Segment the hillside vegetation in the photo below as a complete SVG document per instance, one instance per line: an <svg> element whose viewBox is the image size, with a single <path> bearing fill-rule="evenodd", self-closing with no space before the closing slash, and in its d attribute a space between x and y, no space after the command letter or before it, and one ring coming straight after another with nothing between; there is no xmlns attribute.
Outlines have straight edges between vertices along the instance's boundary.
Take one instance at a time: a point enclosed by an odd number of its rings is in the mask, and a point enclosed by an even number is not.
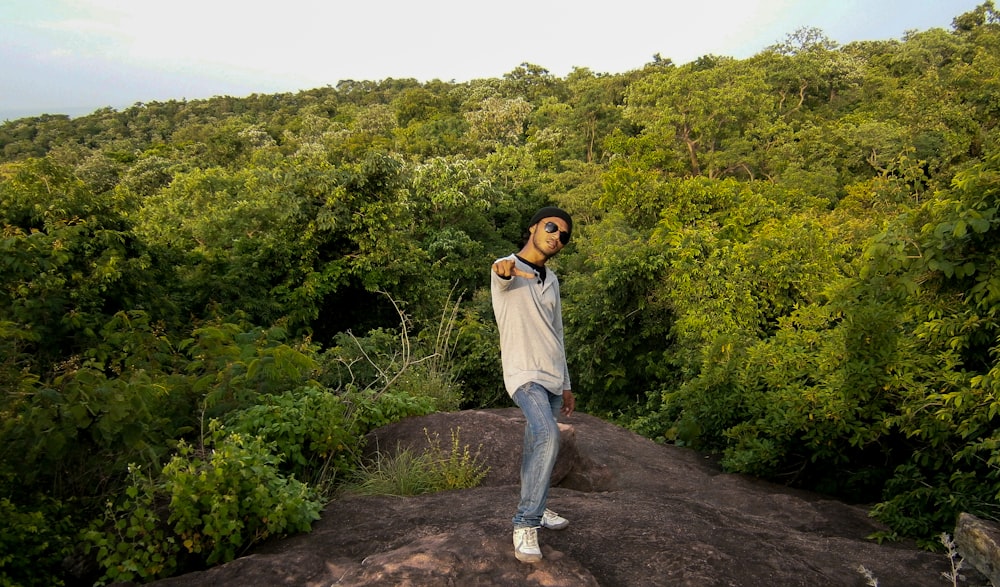
<svg viewBox="0 0 1000 587"><path fill-rule="evenodd" d="M681 66L659 56L635 71L611 75L578 68L562 79L526 62L499 79L350 81L297 93L146 103L75 118L49 115L4 122L0 132L0 584L36 585L128 579L141 582L229 560L265 538L308 530L326 500L355 472L364 433L405 416L465 408L507 406L488 285L490 262L519 248L525 224L539 206L556 203L575 216L573 241L553 262L562 282L570 364L580 408L656 439L719 455L724 468L866 504L892 530L874 539L916 538L931 547L962 511L1000 520L1000 15L988 1L943 29L909 32L904 39L836 45L815 29L803 29L748 60L709 55Z"/></svg>

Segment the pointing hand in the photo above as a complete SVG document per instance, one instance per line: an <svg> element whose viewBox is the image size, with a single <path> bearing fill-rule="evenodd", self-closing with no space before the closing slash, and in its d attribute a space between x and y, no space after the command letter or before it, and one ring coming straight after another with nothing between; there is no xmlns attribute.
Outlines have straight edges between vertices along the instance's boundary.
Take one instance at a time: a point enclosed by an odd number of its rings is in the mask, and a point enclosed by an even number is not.
<svg viewBox="0 0 1000 587"><path fill-rule="evenodd" d="M503 259L494 263L492 267L493 271L499 276L505 278L509 278L513 276L529 279L536 279L536 274L527 272L522 270L517 267L515 261L510 259Z"/></svg>

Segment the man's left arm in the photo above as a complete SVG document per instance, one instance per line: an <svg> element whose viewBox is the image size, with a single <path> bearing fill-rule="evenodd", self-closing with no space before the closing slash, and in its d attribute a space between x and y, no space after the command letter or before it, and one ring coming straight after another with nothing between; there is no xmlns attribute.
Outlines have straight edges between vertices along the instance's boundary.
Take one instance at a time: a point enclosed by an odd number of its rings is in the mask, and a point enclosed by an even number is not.
<svg viewBox="0 0 1000 587"><path fill-rule="evenodd" d="M557 291L555 314L555 323L556 333L563 348L562 364L564 380L563 398L563 406L561 410L563 415L568 416L572 414L575 409L575 398L571 389L571 385L568 366L565 349L564 330L562 315L561 298L561 294Z"/></svg>

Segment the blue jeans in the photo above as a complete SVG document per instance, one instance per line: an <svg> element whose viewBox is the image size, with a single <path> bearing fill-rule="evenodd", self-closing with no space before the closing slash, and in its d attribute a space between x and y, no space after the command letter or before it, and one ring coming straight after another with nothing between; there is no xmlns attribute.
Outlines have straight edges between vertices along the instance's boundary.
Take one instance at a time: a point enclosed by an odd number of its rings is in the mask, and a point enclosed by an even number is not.
<svg viewBox="0 0 1000 587"><path fill-rule="evenodd" d="M537 383L527 383L518 388L513 395L513 400L521 409L526 419L521 470L521 494L517 512L513 519L514 528L539 527L547 500L551 475L558 454L559 444L559 430L557 424L557 418L563 404L562 394L553 394Z"/></svg>

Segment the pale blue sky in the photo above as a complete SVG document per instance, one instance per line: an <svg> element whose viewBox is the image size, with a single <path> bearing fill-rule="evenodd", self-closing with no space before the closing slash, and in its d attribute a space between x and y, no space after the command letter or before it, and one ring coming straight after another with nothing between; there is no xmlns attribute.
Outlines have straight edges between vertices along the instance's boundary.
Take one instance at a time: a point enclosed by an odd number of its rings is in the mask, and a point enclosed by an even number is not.
<svg viewBox="0 0 1000 587"><path fill-rule="evenodd" d="M540 65L561 78L577 66L601 73L617 73L643 67L657 53L680 64L708 54L747 58L802 27L816 27L841 45L857 40L898 39L907 31L950 27L953 18L977 7L982 0L613 0L511 0L487 2L472 0L287 0L267 2L252 0L2 0L0 12L0 120L45 113L83 114L104 106L120 109L142 102L297 91L336 84L343 79L376 80L391 78L456 81L502 76L524 62Z"/></svg>

